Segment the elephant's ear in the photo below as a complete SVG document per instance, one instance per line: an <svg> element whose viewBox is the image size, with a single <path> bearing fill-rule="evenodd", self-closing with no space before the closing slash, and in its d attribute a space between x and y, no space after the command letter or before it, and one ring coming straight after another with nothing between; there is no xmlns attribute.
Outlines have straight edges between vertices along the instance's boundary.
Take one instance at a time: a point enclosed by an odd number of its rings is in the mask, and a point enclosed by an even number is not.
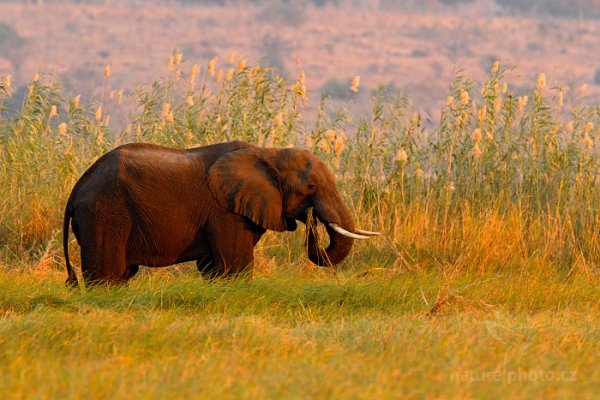
<svg viewBox="0 0 600 400"><path fill-rule="evenodd" d="M282 210L283 199L280 189L278 173L267 160L265 155L271 149L249 148L228 153L215 162L210 168L208 176L208 182L210 190L220 205L234 212L250 219L256 224L266 229L278 231L286 231L287 225Z"/></svg>

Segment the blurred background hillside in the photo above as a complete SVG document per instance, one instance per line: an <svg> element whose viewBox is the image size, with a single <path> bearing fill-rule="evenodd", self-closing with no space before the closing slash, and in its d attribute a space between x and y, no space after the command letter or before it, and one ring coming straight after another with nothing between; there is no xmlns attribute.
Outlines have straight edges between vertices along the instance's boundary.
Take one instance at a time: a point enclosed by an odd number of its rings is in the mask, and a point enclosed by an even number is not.
<svg viewBox="0 0 600 400"><path fill-rule="evenodd" d="M0 71L12 75L14 108L19 107L27 84L38 70L54 74L65 88L66 95L100 96L105 65L111 65L110 90L131 90L134 84L148 84L166 72L167 57L174 51L182 52L190 67L197 62L205 69L207 61L217 56L217 68L224 67L230 53L277 68L280 73L293 80L304 70L309 99L314 102L325 91L335 100L345 101L352 108L364 109L378 83L400 91L415 101L416 107L425 112L438 109L447 97L448 85L457 70L464 70L472 79L483 80L494 61L500 60L504 66L518 66L510 75L516 93L527 93L539 72L547 73L550 86L559 82L570 96L584 92L587 101L600 101L600 0L422 0L297 0L113 1L4 1L0 2ZM361 90L355 94L349 90L351 78L361 76Z"/></svg>

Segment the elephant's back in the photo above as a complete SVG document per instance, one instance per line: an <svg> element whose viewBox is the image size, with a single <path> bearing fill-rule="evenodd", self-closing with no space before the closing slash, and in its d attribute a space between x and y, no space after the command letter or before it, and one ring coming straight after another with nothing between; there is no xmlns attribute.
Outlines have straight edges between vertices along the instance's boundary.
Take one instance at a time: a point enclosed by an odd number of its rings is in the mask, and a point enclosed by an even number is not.
<svg viewBox="0 0 600 400"><path fill-rule="evenodd" d="M161 190L167 187L173 188L182 185L188 186L192 180L202 179L203 168L201 159L191 157L188 151L149 144L136 144L122 145L114 151L118 151L118 159L117 178L120 185L126 187L144 187L150 190Z"/></svg>
<svg viewBox="0 0 600 400"><path fill-rule="evenodd" d="M186 152L192 157L202 160L203 166L207 171L219 158L228 153L256 146L246 142L240 141L233 141L229 142L223 142L190 149Z"/></svg>
<svg viewBox="0 0 600 400"><path fill-rule="evenodd" d="M72 191L70 200L80 203L93 198L99 193L106 190L112 186L116 185L119 153L117 148L103 155L97 160L84 172L75 185Z"/></svg>
<svg viewBox="0 0 600 400"><path fill-rule="evenodd" d="M207 171L213 163L226 153L254 146L241 141L214 144L187 150L167 147L148 143L131 143L122 145L108 152L95 161L91 167L83 174L73 189L71 198L80 202L85 198L93 198L105 193L110 194L123 188L127 188L156 195L165 189L186 192L192 189L198 190L196 184L204 181Z"/></svg>
<svg viewBox="0 0 600 400"><path fill-rule="evenodd" d="M169 171L193 167L196 171L201 170L205 171L209 169L211 165L224 155L230 152L256 146L242 141L233 141L229 142L218 143L190 149L181 149L173 148L147 143L133 143L122 145L109 152L105 156L115 153L113 157L119 158L120 170L130 168L143 168L149 170L157 168L162 168Z"/></svg>

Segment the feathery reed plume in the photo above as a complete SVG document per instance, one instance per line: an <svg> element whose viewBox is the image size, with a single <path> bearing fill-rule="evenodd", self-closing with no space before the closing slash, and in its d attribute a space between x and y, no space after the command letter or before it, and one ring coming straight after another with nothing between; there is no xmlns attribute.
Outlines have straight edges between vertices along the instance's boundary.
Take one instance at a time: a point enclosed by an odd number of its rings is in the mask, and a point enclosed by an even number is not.
<svg viewBox="0 0 600 400"><path fill-rule="evenodd" d="M569 121L565 126L565 131L568 133L572 133L574 130L574 123L573 121Z"/></svg>
<svg viewBox="0 0 600 400"><path fill-rule="evenodd" d="M162 107L162 113L163 117L167 117L169 115L170 111L170 103L164 103Z"/></svg>
<svg viewBox="0 0 600 400"><path fill-rule="evenodd" d="M463 106L468 104L469 102L469 95L468 91L464 90L463 89L460 93L460 101Z"/></svg>
<svg viewBox="0 0 600 400"><path fill-rule="evenodd" d="M350 90L355 93L358 91L360 83L360 75L357 75L352 79L350 87Z"/></svg>
<svg viewBox="0 0 600 400"><path fill-rule="evenodd" d="M284 113L280 112L275 115L274 120L275 126L279 128L283 127L283 114Z"/></svg>
<svg viewBox="0 0 600 400"><path fill-rule="evenodd" d="M200 67L198 64L194 64L191 69L189 77L189 84L190 90L192 90L193 91L195 86L197 77L200 72Z"/></svg>
<svg viewBox="0 0 600 400"><path fill-rule="evenodd" d="M521 111L527 104L528 100L528 96L519 96L517 99L517 111Z"/></svg>
<svg viewBox="0 0 600 400"><path fill-rule="evenodd" d="M300 98L305 99L306 97L306 87L302 82L298 81L294 86L293 88L295 92L297 92L300 97Z"/></svg>
<svg viewBox="0 0 600 400"><path fill-rule="evenodd" d="M492 74L496 74L499 71L500 61L495 61L492 66L491 68L491 72Z"/></svg>
<svg viewBox="0 0 600 400"><path fill-rule="evenodd" d="M334 145L334 153L338 156L342 153L343 149L344 149L346 140L344 135L342 134L340 134L336 139Z"/></svg>
<svg viewBox="0 0 600 400"><path fill-rule="evenodd" d="M232 66L235 60L235 55L236 55L235 51L233 51L229 53L227 60L227 64Z"/></svg>
<svg viewBox="0 0 600 400"><path fill-rule="evenodd" d="M404 164L406 163L408 159L408 155L406 151L402 148L400 148L396 151L394 159L397 163Z"/></svg>
<svg viewBox="0 0 600 400"><path fill-rule="evenodd" d="M335 141L336 137L336 132L332 129L328 129L325 133L325 137L326 137L328 141L333 143Z"/></svg>
<svg viewBox="0 0 600 400"><path fill-rule="evenodd" d="M564 100L564 90L565 89L561 88L557 96L557 105L560 110L563 106Z"/></svg>
<svg viewBox="0 0 600 400"><path fill-rule="evenodd" d="M79 108L80 101L81 97L81 95L76 95L71 101L72 108L75 109Z"/></svg>
<svg viewBox="0 0 600 400"><path fill-rule="evenodd" d="M208 73L211 77L215 75L215 69L217 61L217 57L214 57L208 62L207 67L207 71Z"/></svg>
<svg viewBox="0 0 600 400"><path fill-rule="evenodd" d="M495 98L494 103L493 109L495 114L498 114L502 106L502 98L498 96L498 97Z"/></svg>
<svg viewBox="0 0 600 400"><path fill-rule="evenodd" d="M485 121L487 114L487 106L484 104L481 108L478 113L479 120L483 122L484 121Z"/></svg>
<svg viewBox="0 0 600 400"><path fill-rule="evenodd" d="M542 89L546 87L546 74L542 72L542 73L539 74L537 80L537 87L538 89Z"/></svg>
<svg viewBox="0 0 600 400"><path fill-rule="evenodd" d="M474 143L478 143L481 141L482 137L481 129L479 128L475 128L472 134L472 139Z"/></svg>
<svg viewBox="0 0 600 400"><path fill-rule="evenodd" d="M239 60L238 65L238 70L240 73L244 71L246 68L247 64L247 60L243 58Z"/></svg>
<svg viewBox="0 0 600 400"><path fill-rule="evenodd" d="M473 156L475 159L479 159L481 157L482 153L481 149L480 148L478 143L475 143L475 144L472 151Z"/></svg>
<svg viewBox="0 0 600 400"><path fill-rule="evenodd" d="M223 77L223 71L224 70L220 69L216 72L215 77L215 82L220 82Z"/></svg>
<svg viewBox="0 0 600 400"><path fill-rule="evenodd" d="M52 105L51 108L49 116L50 120L51 119L58 116L57 107L56 105Z"/></svg>

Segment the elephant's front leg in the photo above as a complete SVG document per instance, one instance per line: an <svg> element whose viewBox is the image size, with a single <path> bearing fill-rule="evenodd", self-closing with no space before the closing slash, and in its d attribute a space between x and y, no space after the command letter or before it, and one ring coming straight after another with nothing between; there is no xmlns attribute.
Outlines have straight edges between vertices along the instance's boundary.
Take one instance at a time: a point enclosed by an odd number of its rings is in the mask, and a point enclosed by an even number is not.
<svg viewBox="0 0 600 400"><path fill-rule="evenodd" d="M218 219L221 221L213 226L211 234L211 249L214 259L209 268L216 276L229 277L235 277L247 272L250 272L254 258L254 246L258 241L264 232L263 228L259 228L244 217L234 214L227 214Z"/></svg>

